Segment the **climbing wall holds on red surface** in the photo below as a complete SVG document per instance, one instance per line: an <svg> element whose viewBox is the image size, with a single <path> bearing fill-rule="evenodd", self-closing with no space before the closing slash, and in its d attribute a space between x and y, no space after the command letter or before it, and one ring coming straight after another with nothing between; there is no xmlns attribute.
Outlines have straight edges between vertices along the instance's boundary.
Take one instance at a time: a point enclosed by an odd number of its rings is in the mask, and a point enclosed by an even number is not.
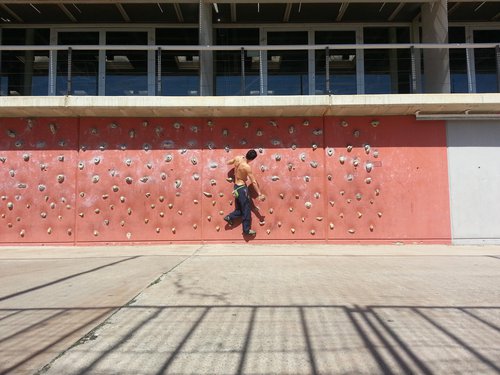
<svg viewBox="0 0 500 375"><path fill-rule="evenodd" d="M113 243L130 242L139 243L255 240L265 242L286 241L375 242L414 241L449 242L450 232L445 126L443 122L418 122L410 116L391 116L374 119L366 117L338 118L333 117L317 118L164 118L0 119L0 238L2 243ZM243 237L240 222L230 228L222 218L235 208L229 160L244 153L255 148L259 155L251 164L257 180L267 198L264 202L254 199L253 228L258 232L255 238Z"/></svg>
<svg viewBox="0 0 500 375"><path fill-rule="evenodd" d="M327 158L326 170L328 191L328 219L331 226L327 236L331 240L350 241L354 240L383 241L431 241L444 242L449 241L451 234L450 228L445 125L441 122L418 122L410 116L393 116L376 119L367 117L337 118L325 118L326 133L325 138L326 151L333 154Z"/></svg>
<svg viewBox="0 0 500 375"><path fill-rule="evenodd" d="M75 241L75 165L77 145L77 120L57 118L25 119L21 118L9 119L0 119L0 243L63 243Z"/></svg>
<svg viewBox="0 0 500 375"><path fill-rule="evenodd" d="M93 242L97 241L116 242L194 241L201 240L201 159L200 140L201 128L199 120L183 119L133 119L128 118L115 120L103 119L82 119L81 123L78 177L78 215L77 219L78 231L78 242Z"/></svg>
<svg viewBox="0 0 500 375"><path fill-rule="evenodd" d="M324 207L324 195L323 172L324 164L323 141L323 118L306 119L292 118L269 119L265 118L244 119L240 118L222 118L208 121L204 129L204 158L203 199L203 238L207 240L242 239L242 231L241 224L230 229L222 218L236 207L232 195L233 183L225 180L230 176L232 166L227 165L228 161L238 155L243 155L250 149L256 149L258 157L250 163L255 176L267 198L264 202L254 199L252 227L258 232L257 240L320 240L325 238L323 217Z"/></svg>

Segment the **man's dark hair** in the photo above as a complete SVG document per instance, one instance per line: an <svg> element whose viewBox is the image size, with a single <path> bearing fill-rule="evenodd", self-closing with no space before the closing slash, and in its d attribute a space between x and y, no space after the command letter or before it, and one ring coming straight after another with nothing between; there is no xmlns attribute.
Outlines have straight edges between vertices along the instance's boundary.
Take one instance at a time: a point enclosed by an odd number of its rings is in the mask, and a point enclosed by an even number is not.
<svg viewBox="0 0 500 375"><path fill-rule="evenodd" d="M252 149L253 150L249 150L246 154L246 159L250 161L255 159L257 157L257 153L256 151Z"/></svg>

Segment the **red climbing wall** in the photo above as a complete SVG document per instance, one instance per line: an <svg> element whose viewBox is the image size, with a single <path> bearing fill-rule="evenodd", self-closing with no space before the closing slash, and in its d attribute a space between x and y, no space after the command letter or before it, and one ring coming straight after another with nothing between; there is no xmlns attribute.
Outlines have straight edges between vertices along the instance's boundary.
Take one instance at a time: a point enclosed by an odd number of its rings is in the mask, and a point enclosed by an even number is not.
<svg viewBox="0 0 500 375"><path fill-rule="evenodd" d="M331 242L450 242L450 230L445 127L443 122L416 122L413 117L351 118L166 118L0 119L0 243L132 243L224 241L253 240L259 242L308 241ZM242 237L240 223L231 228L222 220L234 207L228 160L251 148L258 150L258 157L250 163L267 199L263 202L254 200L253 227L258 233L254 239Z"/></svg>

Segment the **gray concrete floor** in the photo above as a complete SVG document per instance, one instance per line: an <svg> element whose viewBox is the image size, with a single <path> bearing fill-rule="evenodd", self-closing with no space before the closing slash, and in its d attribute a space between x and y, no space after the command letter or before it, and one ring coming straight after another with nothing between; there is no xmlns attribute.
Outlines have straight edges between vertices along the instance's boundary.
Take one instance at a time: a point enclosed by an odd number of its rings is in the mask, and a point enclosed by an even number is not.
<svg viewBox="0 0 500 375"><path fill-rule="evenodd" d="M0 373L26 374L294 374L500 374L500 246L360 246L300 245L229 245L190 245L103 247L0 247Z"/></svg>

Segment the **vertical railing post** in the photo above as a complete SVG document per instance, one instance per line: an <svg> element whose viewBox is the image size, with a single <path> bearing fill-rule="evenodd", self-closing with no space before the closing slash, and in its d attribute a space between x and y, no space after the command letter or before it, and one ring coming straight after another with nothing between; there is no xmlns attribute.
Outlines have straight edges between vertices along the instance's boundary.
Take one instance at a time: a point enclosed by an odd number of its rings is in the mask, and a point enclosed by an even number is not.
<svg viewBox="0 0 500 375"><path fill-rule="evenodd" d="M162 85L161 78L162 72L161 65L162 61L161 56L162 52L161 47L158 47L157 52L157 67L156 72L157 70L156 81L156 94L157 96L161 96L162 92Z"/></svg>
<svg viewBox="0 0 500 375"><path fill-rule="evenodd" d="M330 94L331 93L330 86L330 71L329 73L330 60L329 47L326 47L325 50L325 90L327 94Z"/></svg>
<svg viewBox="0 0 500 375"><path fill-rule="evenodd" d="M68 60L67 65L68 63L67 70L67 95L71 95L72 93L72 49L70 46L68 49Z"/></svg>
<svg viewBox="0 0 500 375"><path fill-rule="evenodd" d="M240 55L241 59L241 95L245 95L246 90L245 83L245 52L243 47L241 47Z"/></svg>
<svg viewBox="0 0 500 375"><path fill-rule="evenodd" d="M411 93L417 93L417 83L416 64L415 50L414 46L410 46L410 52L411 72Z"/></svg>

